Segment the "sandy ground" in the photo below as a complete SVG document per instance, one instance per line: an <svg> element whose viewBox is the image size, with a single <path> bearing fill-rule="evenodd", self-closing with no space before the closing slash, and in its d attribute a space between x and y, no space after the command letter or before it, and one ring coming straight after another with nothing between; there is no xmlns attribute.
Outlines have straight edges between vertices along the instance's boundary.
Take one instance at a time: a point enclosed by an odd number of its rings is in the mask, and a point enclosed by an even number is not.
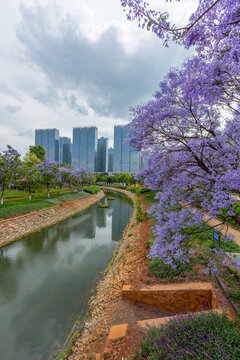
<svg viewBox="0 0 240 360"><path fill-rule="evenodd" d="M0 219L0 247L6 244L21 238L23 236L34 232L46 227L50 226L67 218L87 208L104 197L104 193L101 190L98 194L89 196L89 197L63 203L63 206L57 205L47 208L41 209L43 210L32 211L26 214L12 217L7 219Z"/></svg>

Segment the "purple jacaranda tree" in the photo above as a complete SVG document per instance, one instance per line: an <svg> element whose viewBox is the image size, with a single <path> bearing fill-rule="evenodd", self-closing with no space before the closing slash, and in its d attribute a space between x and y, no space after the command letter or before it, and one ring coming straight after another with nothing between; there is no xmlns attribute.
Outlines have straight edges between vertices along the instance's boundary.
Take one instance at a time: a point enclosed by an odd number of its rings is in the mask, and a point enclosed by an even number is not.
<svg viewBox="0 0 240 360"><path fill-rule="evenodd" d="M0 177L1 199L1 204L2 206L3 202L4 191L6 188L8 185L10 188L11 185L18 176L20 174L18 174L20 167L20 154L14 149L9 145L7 145L7 150L0 153Z"/></svg>
<svg viewBox="0 0 240 360"><path fill-rule="evenodd" d="M72 172L73 170L69 167L63 166L58 169L57 179L56 181L58 185L60 190L60 195L61 193L62 188L64 185L68 185L70 187L71 182L72 184L72 177L73 179Z"/></svg>
<svg viewBox="0 0 240 360"><path fill-rule="evenodd" d="M175 267L177 262L189 262L187 242L193 230L204 225L204 210L214 217L222 213L223 208L227 208L227 215L233 218L238 225L240 220L234 209L235 200L232 196L232 192L240 192L240 109L239 105L240 95L240 41L240 5L238 0L222 0L214 1L200 0L197 11L190 17L189 24L178 29L167 21L167 15L149 9L148 4L141 0L121 0L122 4L128 12L127 16L129 20L137 20L141 26L150 29L167 44L172 40L182 44L186 47L195 46L196 56L186 61L180 69L172 69L161 83L153 99L145 104L131 109L131 142L137 149L146 152L146 167L137 177L145 177L145 184L155 189L161 189L157 196L159 202L151 210L157 220L155 230L156 240L150 252L151 257L160 256L164 262ZM215 264L212 260L210 265L212 273L216 272Z"/></svg>
<svg viewBox="0 0 240 360"><path fill-rule="evenodd" d="M48 194L48 197L50 197L50 186L54 184L57 180L58 173L59 163L55 161L51 161L47 160L39 164L36 165L36 166L41 176L41 180L44 185L46 185Z"/></svg>
<svg viewBox="0 0 240 360"><path fill-rule="evenodd" d="M84 180L86 176L87 172L83 169L76 168L72 170L72 183L76 188L78 191L83 190L84 182Z"/></svg>

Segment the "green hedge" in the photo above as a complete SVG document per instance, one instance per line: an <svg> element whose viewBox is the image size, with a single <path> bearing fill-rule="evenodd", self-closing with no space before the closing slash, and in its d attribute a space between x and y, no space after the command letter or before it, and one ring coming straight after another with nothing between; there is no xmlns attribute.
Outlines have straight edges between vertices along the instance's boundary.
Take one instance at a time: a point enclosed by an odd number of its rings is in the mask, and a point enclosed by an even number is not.
<svg viewBox="0 0 240 360"><path fill-rule="evenodd" d="M84 189L85 192L92 194L97 194L100 190L100 188L98 186L94 185L93 185L89 187Z"/></svg>

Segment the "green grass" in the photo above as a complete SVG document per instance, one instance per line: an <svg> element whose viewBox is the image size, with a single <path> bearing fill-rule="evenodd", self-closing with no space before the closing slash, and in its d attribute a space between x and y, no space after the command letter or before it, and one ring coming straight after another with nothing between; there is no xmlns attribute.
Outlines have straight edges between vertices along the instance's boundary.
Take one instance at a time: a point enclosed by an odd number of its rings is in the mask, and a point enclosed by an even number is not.
<svg viewBox="0 0 240 360"><path fill-rule="evenodd" d="M192 314L172 320L160 328L151 328L148 332L146 337L142 340L141 347L140 359L157 360L161 359L170 360L176 359L187 360L223 359L234 360L240 359L240 332L234 325L225 315L221 316L212 312L205 314Z"/></svg>
<svg viewBox="0 0 240 360"><path fill-rule="evenodd" d="M75 193L62 195L58 197L59 199L67 201L75 200L88 197L89 196L90 196L88 192L87 194L84 190L83 192L79 192Z"/></svg>
<svg viewBox="0 0 240 360"><path fill-rule="evenodd" d="M0 218L9 218L9 217L27 213L34 210L40 210L44 208L54 205L46 201L40 201L38 202L29 202L28 204L24 204L6 207L0 207Z"/></svg>
<svg viewBox="0 0 240 360"><path fill-rule="evenodd" d="M4 201L3 205L0 205L0 218L7 218L13 216L24 214L31 211L36 210L40 210L46 207L49 207L55 205L61 205L65 201L69 201L88 197L91 194L84 192L73 192L65 194L59 195L59 191L51 193L50 198L48 198L46 193L41 195L39 194L32 196L31 202L28 198L27 192L23 198L24 193L23 192L19 198L16 198L13 196L8 199L10 200ZM14 196L15 191L11 192Z"/></svg>
<svg viewBox="0 0 240 360"><path fill-rule="evenodd" d="M239 306L240 306L240 289L239 289L235 291L233 291L231 290L227 292L228 297L235 303Z"/></svg>

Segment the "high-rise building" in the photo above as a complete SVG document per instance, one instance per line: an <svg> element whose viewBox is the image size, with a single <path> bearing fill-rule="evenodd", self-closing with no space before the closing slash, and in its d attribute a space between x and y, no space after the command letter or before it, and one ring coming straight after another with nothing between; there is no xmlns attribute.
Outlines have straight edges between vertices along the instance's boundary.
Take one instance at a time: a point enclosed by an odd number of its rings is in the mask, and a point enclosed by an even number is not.
<svg viewBox="0 0 240 360"><path fill-rule="evenodd" d="M36 129L35 132L35 145L41 145L46 151L46 159L52 161L59 161L59 130L55 129Z"/></svg>
<svg viewBox="0 0 240 360"><path fill-rule="evenodd" d="M73 136L72 159L72 164L74 168L82 168L93 172L95 171L95 167L97 148L97 127L78 127L73 129Z"/></svg>
<svg viewBox="0 0 240 360"><path fill-rule="evenodd" d="M113 164L113 172L117 172L136 173L141 169L142 165L142 159L141 154L128 144L127 141L129 130L129 125L119 125L114 127L114 141Z"/></svg>
<svg viewBox="0 0 240 360"><path fill-rule="evenodd" d="M95 169L96 172L107 172L108 170L108 138L102 137L98 139L97 146L97 147L96 168Z"/></svg>
<svg viewBox="0 0 240 360"><path fill-rule="evenodd" d="M109 148L108 153L108 172L113 172L113 148L111 148L113 147Z"/></svg>
<svg viewBox="0 0 240 360"><path fill-rule="evenodd" d="M71 139L67 137L59 137L59 161L60 163L64 163L71 164Z"/></svg>

